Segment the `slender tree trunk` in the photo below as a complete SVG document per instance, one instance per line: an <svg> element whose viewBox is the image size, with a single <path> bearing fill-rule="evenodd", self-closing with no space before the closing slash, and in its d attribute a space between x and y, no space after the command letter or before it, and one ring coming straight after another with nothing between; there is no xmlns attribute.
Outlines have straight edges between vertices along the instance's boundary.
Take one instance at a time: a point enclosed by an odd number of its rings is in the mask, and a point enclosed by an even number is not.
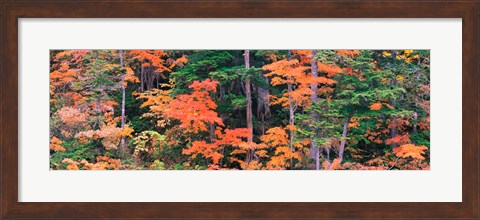
<svg viewBox="0 0 480 220"><path fill-rule="evenodd" d="M291 95L293 88L292 84L289 83L288 86L288 90L289 108L289 124L290 126L294 126L295 122L294 115L294 106L293 99ZM290 132L290 149L293 153L293 148L294 132L292 129Z"/></svg>
<svg viewBox="0 0 480 220"><path fill-rule="evenodd" d="M339 151L339 157L340 163L343 159L344 152L346 140L348 128L349 121L350 123L351 116L348 116L345 121L342 134L342 138Z"/></svg>
<svg viewBox="0 0 480 220"><path fill-rule="evenodd" d="M291 95L291 94L293 90L293 85L290 83L287 84L288 88L288 92L289 108L289 123L290 127L293 127L295 123L294 112L294 106L293 99ZM295 131L294 130L290 130L290 141L289 146L292 153L293 153L294 149L293 148L293 144ZM288 50L287 55L287 60L291 61L291 50ZM293 168L293 161L294 160L290 159L290 168Z"/></svg>
<svg viewBox="0 0 480 220"><path fill-rule="evenodd" d="M310 152L313 152L310 154L311 158L314 154L316 166L317 171L318 169L319 171L319 147L315 145L317 144L313 141L315 137L311 137ZM311 75L314 80L317 76L318 68L317 60L315 60L315 57L317 53L317 50L312 50L311 71ZM311 96L311 101L312 105L318 102L318 84L315 82L311 84L312 95ZM316 123L318 119L318 117L314 110L310 112L310 116L312 119L312 123ZM315 128L314 135L316 135L316 130Z"/></svg>
<svg viewBox="0 0 480 220"><path fill-rule="evenodd" d="M268 120L270 115L269 98L269 90L266 88L258 87L258 91L257 104L258 102L257 109L257 118L261 118L261 134L264 135L265 131L266 124L266 120ZM260 72L260 77L264 79L267 84L268 84L268 79L261 73Z"/></svg>
<svg viewBox="0 0 480 220"><path fill-rule="evenodd" d="M143 92L144 92L144 71L143 62L141 65L141 71L140 75L141 81L140 86L141 84L140 88L140 91Z"/></svg>
<svg viewBox="0 0 480 220"><path fill-rule="evenodd" d="M418 115L416 111L414 113L414 122L413 129L413 133L416 133L417 131L417 125Z"/></svg>
<svg viewBox="0 0 480 220"><path fill-rule="evenodd" d="M394 138L397 134L398 130L396 125L395 124L396 119L392 115L391 119L391 123L392 125L390 133L391 134L391 138ZM396 62L397 52L396 50L392 50L391 55L392 53L392 64L394 64ZM393 106L394 107L396 103L395 99L394 98L391 102L391 106ZM393 79L391 83L394 86L396 86L396 79ZM392 143L392 147L394 148L398 146L397 145L396 143Z"/></svg>
<svg viewBox="0 0 480 220"><path fill-rule="evenodd" d="M216 127L215 124L211 123L209 125L210 130L209 128L210 139L211 143L214 143L214 141L216 138L215 131Z"/></svg>
<svg viewBox="0 0 480 220"><path fill-rule="evenodd" d="M96 107L97 117L96 124L98 129L100 129L101 125L101 119L100 121L101 111L100 105L101 103L100 97L101 96L97 97L96 102Z"/></svg>
<svg viewBox="0 0 480 220"><path fill-rule="evenodd" d="M246 109L246 113L247 127L249 131L250 135L249 139L248 137L248 142L253 142L253 132L252 111L252 104L251 91L250 78L247 76L245 80L245 90L247 102ZM249 55L249 50L245 50L244 56L245 62L245 68L248 69L250 68ZM253 159L253 155L254 151L250 149L248 153L247 151L247 156L246 160L247 164Z"/></svg>
<svg viewBox="0 0 480 220"><path fill-rule="evenodd" d="M121 78L122 96L121 116L121 129L123 130L125 126L125 75L122 75ZM125 136L122 136L121 139L121 149L122 157L125 157ZM124 70L123 56L123 52L121 49L119 52L120 62L120 66L121 70Z"/></svg>
<svg viewBox="0 0 480 220"><path fill-rule="evenodd" d="M420 74L421 55L422 54L418 54L417 69L416 74L417 72L416 79L419 80ZM414 120L413 129L413 133L416 133L417 131L417 125L418 115L416 111L414 111ZM415 107L416 110L418 106L418 99L417 94L414 94Z"/></svg>

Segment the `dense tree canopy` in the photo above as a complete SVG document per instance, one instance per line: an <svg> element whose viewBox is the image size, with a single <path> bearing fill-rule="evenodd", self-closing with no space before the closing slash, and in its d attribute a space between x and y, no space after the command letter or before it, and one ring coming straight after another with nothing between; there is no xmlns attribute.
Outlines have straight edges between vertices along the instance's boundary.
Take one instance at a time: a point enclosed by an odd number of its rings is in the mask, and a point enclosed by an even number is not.
<svg viewBox="0 0 480 220"><path fill-rule="evenodd" d="M430 129L430 72L429 51L415 50L171 50L51 50L50 55L50 168L75 170L114 169L194 170L215 169L303 170L307 169L336 170L358 169L367 170L411 169L429 169Z"/></svg>

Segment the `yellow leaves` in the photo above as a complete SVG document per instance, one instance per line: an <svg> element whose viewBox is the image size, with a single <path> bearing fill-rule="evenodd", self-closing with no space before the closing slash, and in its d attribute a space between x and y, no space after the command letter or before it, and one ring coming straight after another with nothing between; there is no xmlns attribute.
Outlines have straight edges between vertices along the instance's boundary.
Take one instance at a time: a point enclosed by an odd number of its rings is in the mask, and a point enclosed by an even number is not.
<svg viewBox="0 0 480 220"><path fill-rule="evenodd" d="M370 110L378 111L379 110L382 108L382 104L380 103L375 103L370 106Z"/></svg>
<svg viewBox="0 0 480 220"><path fill-rule="evenodd" d="M118 131L117 136L120 137L124 137L122 136L128 137L132 137L132 134L134 130L127 125L124 125L126 126L122 129Z"/></svg>
<svg viewBox="0 0 480 220"><path fill-rule="evenodd" d="M348 128L357 128L361 125L359 124L360 118L354 116L354 117L351 118L349 124L348 123Z"/></svg>
<svg viewBox="0 0 480 220"><path fill-rule="evenodd" d="M279 127L274 127L268 130L267 130L266 134L261 136L260 138L263 143L259 145L266 146L263 148L274 148L274 154L267 163L266 166L267 169L284 169L292 165L288 161L294 158L298 158L300 156L293 152L288 146L289 142L288 137L286 130L294 130L297 128L294 126L286 126L286 129ZM267 152L261 151L263 152L259 152L259 155L267 157Z"/></svg>
<svg viewBox="0 0 480 220"><path fill-rule="evenodd" d="M119 68L120 66L119 64L113 63L109 63L105 65L104 68L106 70L112 70L116 68Z"/></svg>
<svg viewBox="0 0 480 220"><path fill-rule="evenodd" d="M383 53L382 53L384 57L391 57L392 56L391 52L387 51L383 51Z"/></svg>
<svg viewBox="0 0 480 220"><path fill-rule="evenodd" d="M272 156L266 165L267 169L274 170L282 170L288 167L290 167L290 165L289 161L294 158L298 158L298 154L291 152L289 148L287 147L277 147L275 151L275 156Z"/></svg>
<svg viewBox="0 0 480 220"><path fill-rule="evenodd" d="M425 155L425 152L423 152L429 149L425 146L424 145L416 146L412 144L405 144L393 149L393 151L397 157L405 158L410 157L416 159L422 160L426 159L421 155Z"/></svg>
<svg viewBox="0 0 480 220"><path fill-rule="evenodd" d="M404 52L403 50L404 54L408 56L409 55L414 51L412 50L404 50Z"/></svg>
<svg viewBox="0 0 480 220"><path fill-rule="evenodd" d="M176 61L179 63L186 63L188 60L189 59L185 56L182 57L177 59Z"/></svg>
<svg viewBox="0 0 480 220"><path fill-rule="evenodd" d="M171 92L171 90L152 89L143 93L137 93L133 94L136 95L138 99L147 99L140 107L154 106L156 108L151 110L157 113L162 114L167 109L167 105L173 100L170 96Z"/></svg>
<svg viewBox="0 0 480 220"><path fill-rule="evenodd" d="M62 146L62 141L56 137L54 136L53 136L50 141L50 149L56 152L59 151L63 151L63 153L66 149Z"/></svg>
<svg viewBox="0 0 480 220"><path fill-rule="evenodd" d="M398 82L403 82L404 79L402 75L397 75L396 80Z"/></svg>
<svg viewBox="0 0 480 220"><path fill-rule="evenodd" d="M126 66L128 67L125 67L126 71L126 74L124 80L127 82L133 82L133 83L137 82L137 83L141 81L134 75L134 71L130 67Z"/></svg>
<svg viewBox="0 0 480 220"><path fill-rule="evenodd" d="M265 150L258 150L256 151L255 152L255 153L257 156L266 158L268 157L267 153L269 153Z"/></svg>

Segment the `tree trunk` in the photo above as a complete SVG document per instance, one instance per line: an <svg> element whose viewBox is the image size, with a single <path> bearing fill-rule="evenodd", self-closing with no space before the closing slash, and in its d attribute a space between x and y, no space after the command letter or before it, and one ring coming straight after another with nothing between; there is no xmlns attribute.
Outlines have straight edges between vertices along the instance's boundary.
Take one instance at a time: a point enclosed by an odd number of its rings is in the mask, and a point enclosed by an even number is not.
<svg viewBox="0 0 480 220"><path fill-rule="evenodd" d="M288 90L289 108L289 124L290 126L294 126L295 122L294 115L294 109L293 105L294 105L292 96L291 95L293 88L292 84L289 83L288 86ZM292 129L290 132L290 149L293 153L293 148L294 132Z"/></svg>
<svg viewBox="0 0 480 220"><path fill-rule="evenodd" d="M101 96L97 97L96 102L96 111L97 115L96 126L93 127L98 127L96 128L100 129L101 125L102 124L100 119L101 117L101 110L100 106L101 102L100 97Z"/></svg>
<svg viewBox="0 0 480 220"><path fill-rule="evenodd" d="M121 116L121 129L123 130L125 126L125 75L124 73L121 77L122 96ZM122 157L125 157L125 136L122 136L121 139L121 151ZM124 70L123 57L123 52L121 49L119 52L120 62L120 66L121 70Z"/></svg>
<svg viewBox="0 0 480 220"><path fill-rule="evenodd" d="M350 121L351 117L352 116L348 116L344 124L342 135L342 138L339 151L339 159L341 163L343 159L343 157L345 146L347 133L348 129L348 125Z"/></svg>
<svg viewBox="0 0 480 220"><path fill-rule="evenodd" d="M265 131L266 118L268 120L270 115L269 98L269 90L266 88L258 87L258 91L257 102L258 102L257 107L257 118L261 118L261 134L264 135ZM267 84L268 84L268 79L261 73L260 72L260 77L264 79Z"/></svg>
<svg viewBox="0 0 480 220"><path fill-rule="evenodd" d="M391 120L391 125L392 123L390 134L391 134L391 138L394 138L397 134L398 130L395 124L396 119L392 115ZM396 50L392 50L391 55L392 53L392 63L393 65L396 61L397 50L396 52ZM396 102L394 98L391 102L391 106L395 107L395 104ZM396 84L396 78L394 78L391 83L394 87ZM398 147L396 143L392 143L392 148Z"/></svg>
<svg viewBox="0 0 480 220"><path fill-rule="evenodd" d="M313 152L309 155L312 156L316 157L314 158L316 163L316 169L319 170L319 148L316 144L314 140L313 142L314 137L311 137L310 148L310 152ZM314 80L317 77L318 67L317 61L315 59L316 53L317 55L317 50L312 50L311 71L311 75ZM315 82L311 84L312 95L311 96L311 102L312 104L317 103L318 99L318 84ZM314 110L310 112L310 116L312 119L312 123L316 123L318 119L318 117ZM317 134L315 130L314 135Z"/></svg>
<svg viewBox="0 0 480 220"><path fill-rule="evenodd" d="M141 70L140 77L141 79L140 86L141 84L140 88L140 92L144 92L144 71L143 62L141 65Z"/></svg>
<svg viewBox="0 0 480 220"><path fill-rule="evenodd" d="M417 76L416 74L416 79L419 80L420 74L421 55L422 54L418 54L417 67L417 72L416 70ZM413 133L416 133L417 131L417 125L418 115L416 111L414 111L414 118ZM415 106L417 109L418 105L418 98L416 94L414 96Z"/></svg>
<svg viewBox="0 0 480 220"><path fill-rule="evenodd" d="M253 132L252 111L252 105L251 90L250 79L248 75L245 80L245 90L247 102L246 109L246 113L247 127L251 136L247 139L249 143L253 142ZM245 50L244 56L245 62L245 68L248 69L250 68L249 55L249 50ZM254 151L252 150L248 150L246 159L247 165L253 159L253 155Z"/></svg>
<svg viewBox="0 0 480 220"><path fill-rule="evenodd" d="M291 95L291 94L293 90L293 85L290 83L288 83L288 91L289 109L289 123L290 127L293 127L295 123L294 114L294 106L293 99ZM289 146L292 153L293 153L293 148L294 134L294 130L290 130L290 141ZM288 50L287 58L290 62L291 58L291 50ZM293 165L293 161L294 160L290 159L290 166L292 169Z"/></svg>

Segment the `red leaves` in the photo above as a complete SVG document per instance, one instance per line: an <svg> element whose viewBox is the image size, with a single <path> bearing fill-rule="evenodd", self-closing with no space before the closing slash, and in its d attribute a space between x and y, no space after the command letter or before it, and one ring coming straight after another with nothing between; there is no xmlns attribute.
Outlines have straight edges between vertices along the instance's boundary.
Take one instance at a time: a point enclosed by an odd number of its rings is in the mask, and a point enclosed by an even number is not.
<svg viewBox="0 0 480 220"><path fill-rule="evenodd" d="M190 88L194 90L191 94L178 95L168 106L166 112L169 117L180 121L181 123L180 127L186 129L187 132L197 133L200 131L208 131L208 124L216 124L224 127L224 125L222 120L215 111L217 107L215 103L210 96L210 92L215 92L218 81L208 79L200 82L196 81L190 85Z"/></svg>
<svg viewBox="0 0 480 220"><path fill-rule="evenodd" d="M394 144L406 144L410 142L409 134L407 133L403 135L397 135L394 137L386 140L385 142L387 145Z"/></svg>

